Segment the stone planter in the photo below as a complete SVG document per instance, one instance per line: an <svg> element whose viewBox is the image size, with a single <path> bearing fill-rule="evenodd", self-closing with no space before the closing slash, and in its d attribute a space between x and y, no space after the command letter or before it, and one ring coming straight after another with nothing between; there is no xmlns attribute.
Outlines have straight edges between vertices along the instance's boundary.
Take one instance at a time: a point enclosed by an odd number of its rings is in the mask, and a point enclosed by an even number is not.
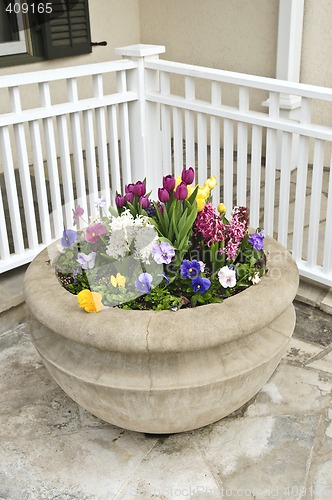
<svg viewBox="0 0 332 500"><path fill-rule="evenodd" d="M32 340L51 375L68 395L85 409L100 418L123 428L146 433L173 433L191 430L219 420L240 407L256 394L273 373L286 349L295 325L295 312L292 303L298 287L298 270L289 253L273 239L266 238L265 246L268 271L259 284L223 302L175 312L167 311L126 311L114 308L88 314L78 308L77 298L60 286L49 264L47 250L43 251L28 268L25 279L25 299L31 314L31 332Z"/></svg>

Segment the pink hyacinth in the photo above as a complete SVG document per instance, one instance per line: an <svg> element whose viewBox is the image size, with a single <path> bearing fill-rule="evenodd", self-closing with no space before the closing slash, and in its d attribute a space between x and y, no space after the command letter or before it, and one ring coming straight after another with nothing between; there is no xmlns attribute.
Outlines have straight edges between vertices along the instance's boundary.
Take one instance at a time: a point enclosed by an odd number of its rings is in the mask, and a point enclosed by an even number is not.
<svg viewBox="0 0 332 500"><path fill-rule="evenodd" d="M214 208L211 202L208 202L202 211L198 213L194 225L194 234L195 236L199 235L203 236L205 243L208 247L214 242L219 241L224 241L225 238L224 233L226 225L223 223L219 214Z"/></svg>

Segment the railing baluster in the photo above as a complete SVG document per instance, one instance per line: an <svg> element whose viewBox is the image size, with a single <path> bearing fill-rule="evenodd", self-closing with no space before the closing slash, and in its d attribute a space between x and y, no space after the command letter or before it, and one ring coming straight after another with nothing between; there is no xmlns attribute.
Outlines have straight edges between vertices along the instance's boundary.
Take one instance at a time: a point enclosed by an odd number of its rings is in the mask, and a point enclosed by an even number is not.
<svg viewBox="0 0 332 500"><path fill-rule="evenodd" d="M203 186L207 176L207 116L200 113L197 116L197 132L198 154L198 183Z"/></svg>
<svg viewBox="0 0 332 500"><path fill-rule="evenodd" d="M185 156L186 166L189 167L190 166L195 167L196 163L195 156L195 116L193 112L185 109ZM186 102L195 101L195 79L186 76L185 81L185 98Z"/></svg>
<svg viewBox="0 0 332 500"><path fill-rule="evenodd" d="M98 157L98 163L100 182L100 188L103 195L107 201L107 205L108 207L111 201L110 194L110 187L109 172L107 150L107 138L106 129L105 108L98 108L95 110L96 124L97 145ZM100 99L104 96L103 85L103 78L101 74L93 75L94 97Z"/></svg>
<svg viewBox="0 0 332 500"><path fill-rule="evenodd" d="M52 208L52 212L51 216L53 223L54 238L60 238L64 229L62 211L62 207L59 176L58 170L55 136L54 131L53 120L51 117L43 119L43 125L46 149L47 167L50 185ZM49 82L44 82L39 85L40 93L41 105L46 108L51 107L51 99L49 86Z"/></svg>
<svg viewBox="0 0 332 500"><path fill-rule="evenodd" d="M112 201L114 201L116 192L120 193L122 191L121 182L121 174L119 154L119 140L118 136L117 115L117 108L114 106L109 106L107 112L108 116L109 136L109 149L111 170L112 192Z"/></svg>
<svg viewBox="0 0 332 500"><path fill-rule="evenodd" d="M233 177L234 155L234 141L233 122L225 118L224 123L224 160L223 164L224 176L223 197L227 210L226 216L229 218L233 207Z"/></svg>
<svg viewBox="0 0 332 500"><path fill-rule="evenodd" d="M3 165L6 190L10 217L10 221L14 245L15 253L19 253L23 252L24 248L22 224L20 214L17 189L15 176L10 137L8 127L2 127L0 130L0 151L2 151Z"/></svg>
<svg viewBox="0 0 332 500"><path fill-rule="evenodd" d="M317 256L319 237L320 208L321 206L322 181L323 175L324 153L324 142L316 139L314 147L314 155L312 179L309 222L308 245L308 254L307 258L308 266L312 268L317 265Z"/></svg>
<svg viewBox="0 0 332 500"><path fill-rule="evenodd" d="M323 263L323 271L327 274L332 272L332 155L331 153L329 176L328 196L327 205L326 215L325 238L324 244Z"/></svg>
<svg viewBox="0 0 332 500"><path fill-rule="evenodd" d="M120 136L121 159L122 175L122 180L123 186L134 181L141 180L143 179L132 179L131 170L131 161L130 144L129 127L128 104L129 103L125 102L119 105L119 114ZM127 91L126 75L126 71L122 71L117 74L118 90L123 93Z"/></svg>
<svg viewBox="0 0 332 500"><path fill-rule="evenodd" d="M28 239L28 247L32 249L38 247L38 240L34 207L31 183L30 173L25 134L24 125L21 123L13 125L16 148L18 167L24 207L24 216ZM19 89L18 87L13 87L9 89L9 93L11 100L13 113L18 113L22 110Z"/></svg>
<svg viewBox="0 0 332 500"><path fill-rule="evenodd" d="M279 205L278 232L278 240L287 248L289 225L289 211L290 189L290 168L292 156L292 135L288 133L282 133L281 152L281 163Z"/></svg>
<svg viewBox="0 0 332 500"><path fill-rule="evenodd" d="M163 175L167 175L172 173L172 163L171 140L171 127L170 110L168 106L161 105L161 118L162 140L162 151ZM160 73L160 89L161 95L170 95L170 84L169 75L165 73Z"/></svg>
<svg viewBox="0 0 332 500"><path fill-rule="evenodd" d="M52 238L49 214L48 199L47 195L45 174L43 156L39 122L36 120L29 122L33 161L33 169L36 185L36 191L38 204L39 220L42 238L42 242L46 244L50 243Z"/></svg>
<svg viewBox="0 0 332 500"><path fill-rule="evenodd" d="M260 205L261 191L262 147L262 128L258 126L254 125L252 129L252 143L251 162L250 185L250 223L251 227L255 228L259 227L260 223Z"/></svg>
<svg viewBox="0 0 332 500"><path fill-rule="evenodd" d="M65 221L65 228L73 228L73 220L72 211L74 207L73 181L72 177L70 155L69 151L68 134L67 119L66 115L57 116L57 125L59 142L60 160L62 179L64 202L64 208L63 206Z"/></svg>
<svg viewBox="0 0 332 500"><path fill-rule="evenodd" d="M238 126L237 157L237 205L247 206L246 194L247 184L247 176L248 154L248 124L239 121ZM249 109L249 89L244 87L239 87L239 112L248 113Z"/></svg>
<svg viewBox="0 0 332 500"><path fill-rule="evenodd" d="M216 175L217 187L213 193L214 201L217 205L220 201L221 176L220 151L220 118L211 115L210 124L210 151L211 171L211 175ZM216 82L212 82L211 87L211 104L216 107L221 106L221 88L220 84Z"/></svg>
<svg viewBox="0 0 332 500"><path fill-rule="evenodd" d="M275 185L275 172L276 166L277 144L277 131L272 129L268 129L267 132L266 158L265 181L264 215L264 229L268 235L273 236L274 217ZM279 115L279 94L271 91L269 99L269 116L273 119L278 119Z"/></svg>
<svg viewBox="0 0 332 500"><path fill-rule="evenodd" d="M6 260L10 257L10 254L8 238L7 226L6 224L4 208L2 197L1 188L0 190L0 259L5 261Z"/></svg>
<svg viewBox="0 0 332 500"><path fill-rule="evenodd" d="M173 137L174 151L174 174L179 175L184 167L183 160L183 133L182 114L182 110L174 107L173 112L173 133L174 139Z"/></svg>
<svg viewBox="0 0 332 500"><path fill-rule="evenodd" d="M305 136L301 135L299 139L299 150L297 166L296 188L295 199L293 235L293 248L292 250L294 258L299 262L302 258L303 238L305 207L307 184L308 156L309 158L309 138ZM304 125L310 123L311 117L311 100L306 98L302 98L301 115L301 124Z"/></svg>
<svg viewBox="0 0 332 500"><path fill-rule="evenodd" d="M93 114L93 110L88 110L83 113L84 127L85 147L86 161L88 192L88 199L89 211L90 215L96 214L95 205L99 194L96 164L95 145L94 135Z"/></svg>
<svg viewBox="0 0 332 500"><path fill-rule="evenodd" d="M72 151L75 177L76 191L76 201L83 209L86 214L87 212L87 207L86 186L83 156L83 148L81 136L81 129L80 116L78 112L70 114L71 137L72 143ZM69 101L74 103L79 101L77 83L77 78L71 78L67 80Z"/></svg>

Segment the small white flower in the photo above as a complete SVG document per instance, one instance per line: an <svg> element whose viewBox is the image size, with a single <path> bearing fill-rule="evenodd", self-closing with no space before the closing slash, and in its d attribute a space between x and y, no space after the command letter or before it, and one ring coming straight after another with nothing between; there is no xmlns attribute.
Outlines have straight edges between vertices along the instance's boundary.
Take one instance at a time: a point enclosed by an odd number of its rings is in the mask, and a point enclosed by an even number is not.
<svg viewBox="0 0 332 500"><path fill-rule="evenodd" d="M255 284L256 284L260 282L260 278L259 273L255 273L250 279L254 285Z"/></svg>
<svg viewBox="0 0 332 500"><path fill-rule="evenodd" d="M220 283L223 288L231 288L235 286L236 284L236 273L234 269L231 269L227 266L222 267L218 272L218 278Z"/></svg>
<svg viewBox="0 0 332 500"><path fill-rule="evenodd" d="M198 261L200 266L200 271L203 272L204 272L205 268L205 263L202 261Z"/></svg>

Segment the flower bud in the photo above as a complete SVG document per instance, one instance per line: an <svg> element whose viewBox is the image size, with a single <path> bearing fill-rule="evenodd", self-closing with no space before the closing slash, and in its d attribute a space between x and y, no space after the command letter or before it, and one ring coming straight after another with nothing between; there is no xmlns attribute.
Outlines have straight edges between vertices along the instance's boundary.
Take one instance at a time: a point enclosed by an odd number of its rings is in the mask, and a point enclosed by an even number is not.
<svg viewBox="0 0 332 500"><path fill-rule="evenodd" d="M193 182L195 173L193 168L191 167L188 168L190 169L183 169L181 177L183 182L187 185L191 184Z"/></svg>
<svg viewBox="0 0 332 500"><path fill-rule="evenodd" d="M115 199L116 206L119 208L121 208L125 206L126 202L126 198L120 194L118 194Z"/></svg>
<svg viewBox="0 0 332 500"><path fill-rule="evenodd" d="M223 203L219 203L217 209L220 214L224 214L228 211L227 210L224 204Z"/></svg>
<svg viewBox="0 0 332 500"><path fill-rule="evenodd" d="M150 203L150 202L149 198L145 196L141 196L139 199L139 203L140 203L143 209L149 208L148 207Z"/></svg>
<svg viewBox="0 0 332 500"><path fill-rule="evenodd" d="M135 196L140 197L144 196L146 192L146 188L144 183L141 181L137 181L135 185L134 184L133 192Z"/></svg>
<svg viewBox="0 0 332 500"><path fill-rule="evenodd" d="M187 186L185 182L181 182L177 187L174 194L175 197L180 200L185 200L188 194L188 190Z"/></svg>
<svg viewBox="0 0 332 500"><path fill-rule="evenodd" d="M134 187L135 185L131 183L131 184L126 185L125 187L125 191L126 195L128 193L133 193L134 189Z"/></svg>
<svg viewBox="0 0 332 500"><path fill-rule="evenodd" d="M134 199L134 193L132 192L127 192L125 196L125 197L126 202L128 202L132 204Z"/></svg>
<svg viewBox="0 0 332 500"><path fill-rule="evenodd" d="M169 192L173 191L175 187L175 183L176 183L175 179L172 175L168 175L164 177L163 178L163 188L167 190Z"/></svg>
<svg viewBox="0 0 332 500"><path fill-rule="evenodd" d="M158 191L158 197L160 201L164 203L168 201L169 201L170 197L169 192L166 188L159 188Z"/></svg>

